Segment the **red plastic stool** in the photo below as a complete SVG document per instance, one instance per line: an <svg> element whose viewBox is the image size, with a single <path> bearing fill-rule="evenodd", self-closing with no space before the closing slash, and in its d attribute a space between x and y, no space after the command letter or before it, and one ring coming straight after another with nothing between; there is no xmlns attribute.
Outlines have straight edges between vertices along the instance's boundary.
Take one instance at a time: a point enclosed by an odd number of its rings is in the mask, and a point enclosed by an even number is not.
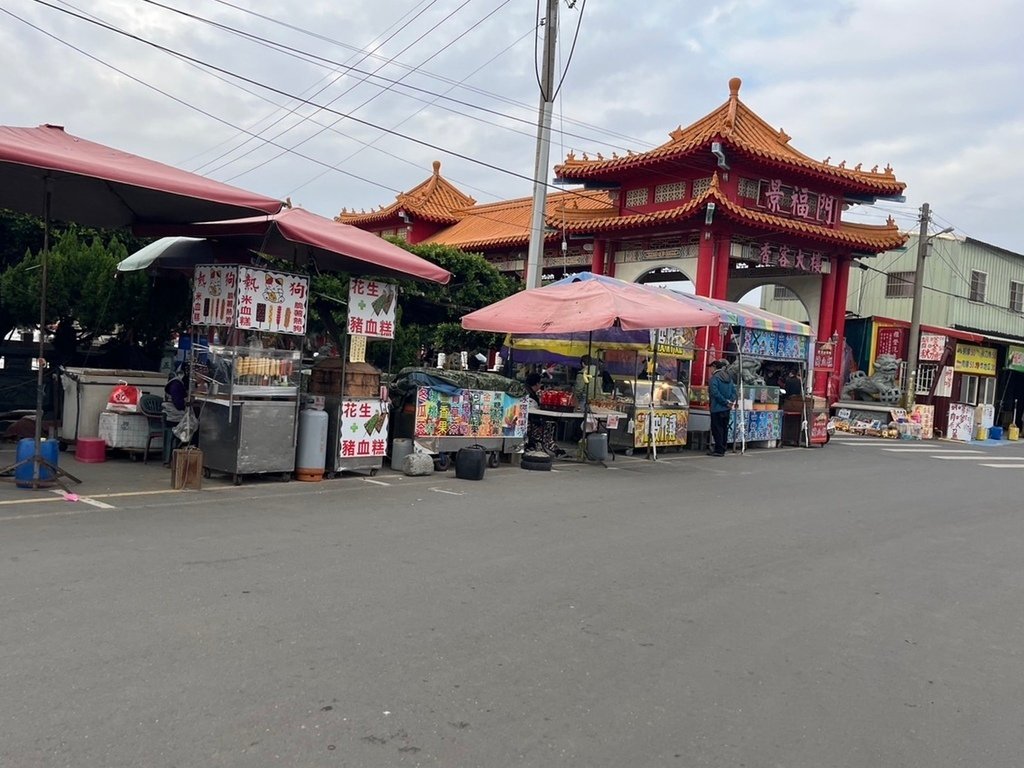
<svg viewBox="0 0 1024 768"><path fill-rule="evenodd" d="M75 452L75 459L80 462L87 463L97 463L104 462L106 458L106 443L104 439L100 438L80 438L76 441Z"/></svg>

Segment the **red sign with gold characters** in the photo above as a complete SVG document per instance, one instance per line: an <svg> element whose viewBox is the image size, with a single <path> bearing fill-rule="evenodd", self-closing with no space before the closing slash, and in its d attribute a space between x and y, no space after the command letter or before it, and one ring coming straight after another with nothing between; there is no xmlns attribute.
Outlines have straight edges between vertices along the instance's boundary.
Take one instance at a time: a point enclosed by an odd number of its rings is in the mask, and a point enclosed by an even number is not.
<svg viewBox="0 0 1024 768"><path fill-rule="evenodd" d="M833 370L835 358L835 345L832 341L816 342L815 348L814 367L817 370Z"/></svg>
<svg viewBox="0 0 1024 768"><path fill-rule="evenodd" d="M880 327L877 331L877 337L875 355L876 358L882 355L890 355L902 360L904 357L904 350L906 346L906 339L907 329L896 327Z"/></svg>

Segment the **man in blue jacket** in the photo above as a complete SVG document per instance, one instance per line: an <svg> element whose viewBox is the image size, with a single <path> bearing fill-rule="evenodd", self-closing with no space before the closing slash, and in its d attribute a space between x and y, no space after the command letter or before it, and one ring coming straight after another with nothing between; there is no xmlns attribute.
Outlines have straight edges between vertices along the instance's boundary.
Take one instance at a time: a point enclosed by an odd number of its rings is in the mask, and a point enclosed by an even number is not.
<svg viewBox="0 0 1024 768"><path fill-rule="evenodd" d="M736 403L737 392L734 382L726 369L727 363L723 360L715 360L709 364L711 375L709 382L709 389L711 432L713 444L713 456L724 456L726 452L726 445L730 413Z"/></svg>

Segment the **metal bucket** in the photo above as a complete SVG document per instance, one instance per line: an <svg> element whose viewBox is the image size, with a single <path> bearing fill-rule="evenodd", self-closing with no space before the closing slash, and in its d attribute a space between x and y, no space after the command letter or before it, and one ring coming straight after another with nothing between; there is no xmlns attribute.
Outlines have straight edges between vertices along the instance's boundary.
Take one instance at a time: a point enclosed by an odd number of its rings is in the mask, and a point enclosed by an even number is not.
<svg viewBox="0 0 1024 768"><path fill-rule="evenodd" d="M601 433L589 433L586 438L587 444L586 448L588 457L594 461L603 461L608 458L608 437L607 433L599 432Z"/></svg>
<svg viewBox="0 0 1024 768"><path fill-rule="evenodd" d="M391 467L396 470L402 470L404 458L413 453L413 440L409 438L397 438L392 441L391 460Z"/></svg>

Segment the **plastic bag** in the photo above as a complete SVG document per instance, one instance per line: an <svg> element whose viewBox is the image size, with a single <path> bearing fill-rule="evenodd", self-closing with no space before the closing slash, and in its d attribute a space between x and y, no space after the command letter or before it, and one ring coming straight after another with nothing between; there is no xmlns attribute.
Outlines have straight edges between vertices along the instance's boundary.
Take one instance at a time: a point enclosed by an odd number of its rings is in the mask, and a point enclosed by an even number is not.
<svg viewBox="0 0 1024 768"><path fill-rule="evenodd" d="M107 410L124 413L138 413L140 410L140 401L142 393L138 387L130 385L125 381L120 381L112 390L108 398Z"/></svg>
<svg viewBox="0 0 1024 768"><path fill-rule="evenodd" d="M171 430L175 437L183 443L189 443L198 426L198 420L195 415L190 409L186 409L181 421Z"/></svg>

